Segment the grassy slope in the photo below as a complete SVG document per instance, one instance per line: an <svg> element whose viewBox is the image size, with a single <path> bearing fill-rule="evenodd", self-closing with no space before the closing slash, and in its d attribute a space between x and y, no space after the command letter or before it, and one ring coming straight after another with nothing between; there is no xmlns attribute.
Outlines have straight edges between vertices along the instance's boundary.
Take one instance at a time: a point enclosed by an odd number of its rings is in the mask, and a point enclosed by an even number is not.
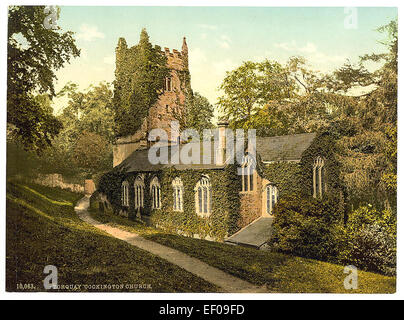
<svg viewBox="0 0 404 320"><path fill-rule="evenodd" d="M8 291L19 291L16 284L34 284L34 291L44 291L42 281L45 277L43 270L46 265L54 265L58 267L59 285L64 284L129 284L136 285L131 289L87 290L91 291L130 291L175 292L197 292L218 291L218 288L174 265L149 253L106 235L97 229L82 222L74 212L74 203L82 196L67 191L35 185L20 184L9 182L7 186L6 287ZM151 289L139 289L135 287L140 284L151 285Z"/></svg>
<svg viewBox="0 0 404 320"><path fill-rule="evenodd" d="M176 249L236 276L259 285L266 284L271 291L280 292L301 292L312 293L316 292L329 293L395 293L395 278L363 271L359 271L358 280L358 290L344 290L343 281L347 275L343 273L343 266L278 253L274 253L209 241L196 239L165 233L159 230L111 214L92 212L93 217L104 223L109 223L129 231L136 232L151 240Z"/></svg>

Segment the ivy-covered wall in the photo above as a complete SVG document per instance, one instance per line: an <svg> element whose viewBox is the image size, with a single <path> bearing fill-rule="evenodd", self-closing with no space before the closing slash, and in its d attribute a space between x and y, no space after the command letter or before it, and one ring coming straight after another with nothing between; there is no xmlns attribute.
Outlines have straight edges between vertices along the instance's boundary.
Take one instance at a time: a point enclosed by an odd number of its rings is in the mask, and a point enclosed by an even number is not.
<svg viewBox="0 0 404 320"><path fill-rule="evenodd" d="M154 224L174 232L180 231L189 236L196 234L202 237L208 236L221 240L228 234L234 233L237 229L237 224L239 208L239 182L236 175L235 168L233 166L218 170L182 170L180 171L173 169L164 170L160 181L162 190L162 210L154 210L151 214L151 222ZM194 188L203 175L208 176L212 187L212 213L208 218L198 216L195 211L195 193ZM183 183L184 188L183 199L183 212L173 211L173 199L172 182L176 177L180 177Z"/></svg>
<svg viewBox="0 0 404 320"><path fill-rule="evenodd" d="M139 44L129 48L124 38L120 38L116 50L116 63L113 104L115 111L115 126L114 130L116 138L113 149L113 165L117 166L134 151L146 145L147 135L152 129L164 129L167 134L167 138L176 141L176 132L171 133L171 121L179 121L181 127L185 127L187 113L185 105L192 105L193 93L191 87L188 63L188 48L184 37L181 52L175 49L171 51L167 48L162 49L157 44L153 47L144 28L141 33Z"/></svg>
<svg viewBox="0 0 404 320"><path fill-rule="evenodd" d="M327 192L322 196L337 199L342 211L345 204L345 189L341 182L339 172L340 166L336 158L335 141L331 134L324 133L317 136L310 145L303 153L300 162L279 162L263 165L261 170L264 178L268 179L271 183L277 186L280 198L287 196L294 195L301 197L313 197L313 165L316 158L320 155L324 160L324 179L327 186Z"/></svg>
<svg viewBox="0 0 404 320"><path fill-rule="evenodd" d="M339 212L346 212L346 189L340 178L340 169L341 167L337 159L335 139L332 134L325 132L316 137L308 149L304 151L300 162L301 172L301 176L302 196L312 196L313 192L313 167L314 161L317 156L321 156L324 160L325 175L324 176L325 182L327 186L327 191L324 196L333 200L339 204Z"/></svg>
<svg viewBox="0 0 404 320"><path fill-rule="evenodd" d="M144 198L144 208L141 213L143 218L149 220L151 224L172 232L180 232L189 236L198 235L203 238L208 236L220 241L226 236L234 233L239 229L238 222L240 218L240 203L239 192L241 188L241 181L237 175L236 166L230 165L223 169L205 170L177 170L173 168L164 169L158 172L140 173L132 172L126 174L122 173L108 174L105 178L100 180L99 192L104 193L113 207L115 214L126 210L130 219L134 219L136 214L134 207L134 191L133 184L138 174L144 174L145 189ZM208 176L212 187L212 214L208 217L201 217L196 214L195 205L195 186L202 176ZM181 178L183 185L183 212L173 211L173 194L172 181L177 177ZM156 175L159 179L161 190L161 209L151 209L151 203L150 182ZM124 180L129 181L129 208L122 207L121 200L121 185Z"/></svg>
<svg viewBox="0 0 404 320"><path fill-rule="evenodd" d="M125 40L120 37L116 51L116 63L113 104L115 109L115 133L117 137L135 134L140 128L149 111L150 107L155 104L163 87L164 79L168 76L169 72L167 65L167 57L161 54L161 50L159 46L153 47L149 40L149 36L144 28L141 33L138 45L128 48Z"/></svg>
<svg viewBox="0 0 404 320"><path fill-rule="evenodd" d="M334 139L329 134L324 134L317 137L310 146L303 154L300 162L279 162L268 164L259 163L255 180L254 192L246 194L241 193L241 178L237 173L237 165L229 165L222 169L206 170L197 170L193 169L179 170L172 168L165 168L158 172L138 173L134 172L128 173L115 169L103 176L100 180L98 191L106 195L115 212L127 211L129 218L133 219L136 214L134 207L134 191L133 184L138 174L143 174L145 186L144 201L144 208L141 215L151 223L172 232L180 232L189 236L198 235L202 237L210 237L221 241L226 236L234 233L260 216L264 210L265 200L262 196L267 183L274 184L278 189L280 198L295 195L299 197L313 197L313 162L319 155L325 160L325 174L324 179L327 186L327 193L322 196L337 199L343 213L345 195L343 186L339 178L339 165L336 159ZM209 177L212 189L212 213L208 218L197 216L195 208L195 187L197 183L204 175ZM177 177L181 178L183 185L183 212L173 211L173 194L172 181ZM160 180L162 209L151 210L150 182L156 175ZM130 186L129 191L129 208L123 208L121 204L121 185L124 180L128 181Z"/></svg>
<svg viewBox="0 0 404 320"><path fill-rule="evenodd" d="M287 195L296 194L301 194L303 188L300 182L301 180L301 165L296 162L275 162L277 163L266 164L263 169L263 173L264 177L277 187L280 195L280 197Z"/></svg>

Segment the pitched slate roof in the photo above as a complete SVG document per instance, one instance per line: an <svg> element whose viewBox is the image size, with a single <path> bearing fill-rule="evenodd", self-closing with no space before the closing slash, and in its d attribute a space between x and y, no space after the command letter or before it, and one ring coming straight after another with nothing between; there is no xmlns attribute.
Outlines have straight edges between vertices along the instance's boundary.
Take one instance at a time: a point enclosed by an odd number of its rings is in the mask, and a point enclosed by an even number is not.
<svg viewBox="0 0 404 320"><path fill-rule="evenodd" d="M216 165L214 161L215 151L214 144L212 143L209 151L204 152L203 143L190 143L186 144L167 146L168 154L168 164L152 164L149 159L149 149L138 150L134 152L120 164L119 163L118 168L125 168L129 172L139 172L158 171L164 168L172 167L178 170L195 169L220 169L226 167L223 165ZM186 148L190 149L194 146L197 147L201 150L198 164L191 164L183 163L180 156L181 152L186 152ZM179 159L178 164L172 159ZM204 159L207 164L204 164Z"/></svg>
<svg viewBox="0 0 404 320"><path fill-rule="evenodd" d="M220 169L226 167L223 165L215 165L215 147L213 143L211 144L210 151L204 152L203 143L190 143L186 144L168 146L168 164L152 164L149 159L149 149L136 150L117 167L124 169L128 172L143 172L158 171L164 168L172 167L178 170L195 169ZM260 155L262 161L266 162L273 161L277 161L300 160L303 152L309 147L316 135L315 133L298 134L282 136L268 137L256 137L256 147L257 155ZM179 156L182 152L186 152L186 148L192 149L192 146L199 147L201 151L199 164L189 164L181 162L181 157ZM208 164L203 164L203 156L206 156L205 161ZM179 159L179 163L175 163L172 159Z"/></svg>
<svg viewBox="0 0 404 320"><path fill-rule="evenodd" d="M257 154L261 155L261 160L265 162L276 161L300 160L303 152L308 148L314 139L317 133L302 133L304 134L287 135L283 136L265 137L256 137L256 148Z"/></svg>

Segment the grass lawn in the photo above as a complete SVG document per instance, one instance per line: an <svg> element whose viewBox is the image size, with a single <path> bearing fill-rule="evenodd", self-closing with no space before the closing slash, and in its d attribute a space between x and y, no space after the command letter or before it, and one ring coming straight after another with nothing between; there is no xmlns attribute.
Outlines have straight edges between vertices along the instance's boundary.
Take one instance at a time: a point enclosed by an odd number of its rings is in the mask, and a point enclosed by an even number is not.
<svg viewBox="0 0 404 320"><path fill-rule="evenodd" d="M286 293L395 293L396 278L363 271L359 271L358 278L358 290L346 290L343 284L346 276L343 272L344 267L339 265L324 262L277 253L267 252L254 249L186 237L167 233L157 229L145 226L144 224L111 214L92 211L92 216L100 222L107 223L142 235L148 239L178 250L231 274L255 284L261 285L266 284L270 291Z"/></svg>
<svg viewBox="0 0 404 320"><path fill-rule="evenodd" d="M43 272L45 265L55 265L58 269L58 285L82 285L79 291L130 291L153 292L218 292L219 288L170 263L147 252L130 245L123 241L113 238L93 227L81 221L74 212L74 205L82 195L59 189L45 187L33 184L13 182L9 181L7 185L6 242L6 291L44 291L43 280L46 276ZM101 285L100 287L84 287L84 285ZM24 285L29 285L32 289L24 289ZM124 285L115 289L112 285ZM111 285L111 287L102 287L102 285Z"/></svg>

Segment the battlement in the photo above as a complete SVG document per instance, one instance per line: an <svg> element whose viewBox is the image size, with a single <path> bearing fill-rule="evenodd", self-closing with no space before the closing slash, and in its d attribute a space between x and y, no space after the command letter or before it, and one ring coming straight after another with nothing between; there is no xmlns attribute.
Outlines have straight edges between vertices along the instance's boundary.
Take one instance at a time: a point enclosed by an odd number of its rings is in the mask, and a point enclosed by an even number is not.
<svg viewBox="0 0 404 320"><path fill-rule="evenodd" d="M166 56L168 61L167 61L169 68L182 69L188 69L188 49L185 38L184 36L183 41L182 50L180 51L176 49L172 49L165 47L163 51L158 45L154 47L159 50L161 54ZM123 57L128 53L136 49L137 45L131 46L133 47L128 47L127 43L124 37L120 37L116 49L116 54Z"/></svg>
<svg viewBox="0 0 404 320"><path fill-rule="evenodd" d="M159 51L166 56L169 57L181 58L183 57L182 53L175 49L172 50L172 52L170 52L170 49L166 47L165 46L164 50Z"/></svg>

